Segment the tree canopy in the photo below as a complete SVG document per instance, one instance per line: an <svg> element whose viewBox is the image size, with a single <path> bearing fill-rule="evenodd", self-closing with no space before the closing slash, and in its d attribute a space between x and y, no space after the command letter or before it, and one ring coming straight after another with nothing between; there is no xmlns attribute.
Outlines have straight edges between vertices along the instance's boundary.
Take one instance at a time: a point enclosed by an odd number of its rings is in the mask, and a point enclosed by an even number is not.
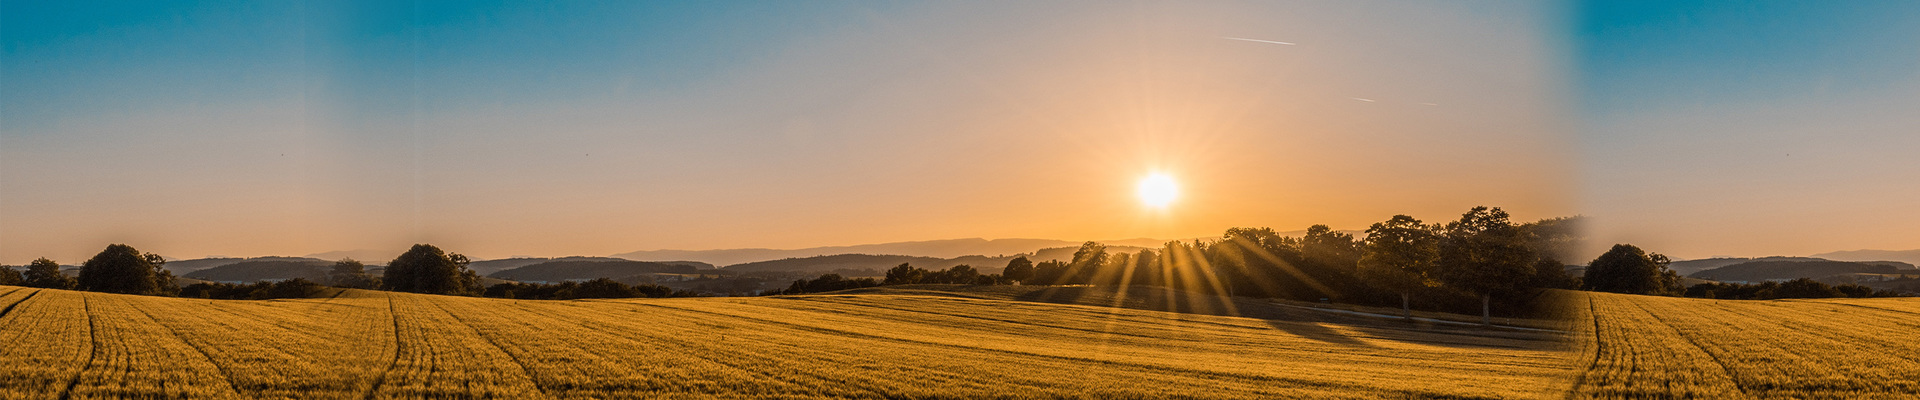
<svg viewBox="0 0 1920 400"><path fill-rule="evenodd" d="M1635 246L1626 244L1616 244L1608 251L1591 262L1586 270L1582 281L1586 290L1619 293L1642 294L1668 294L1680 291L1678 274L1667 268L1670 261L1666 256L1656 253L1649 253Z"/></svg>
<svg viewBox="0 0 1920 400"><path fill-rule="evenodd" d="M471 261L466 257L456 253L448 253L430 244L416 244L412 248L389 263L381 279L383 287L387 290L420 293L458 295L481 294L479 275L465 266Z"/></svg>
<svg viewBox="0 0 1920 400"><path fill-rule="evenodd" d="M163 257L150 253L142 253L130 246L122 244L112 244L83 264L77 278L78 287L83 290L113 293L153 295L177 292L172 274L162 268L165 262Z"/></svg>

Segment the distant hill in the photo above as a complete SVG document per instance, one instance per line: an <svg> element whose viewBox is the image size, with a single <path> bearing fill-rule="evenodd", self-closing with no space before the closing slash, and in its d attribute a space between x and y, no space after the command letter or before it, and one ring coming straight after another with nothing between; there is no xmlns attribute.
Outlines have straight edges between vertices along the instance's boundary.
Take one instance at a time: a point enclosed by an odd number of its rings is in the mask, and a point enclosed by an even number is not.
<svg viewBox="0 0 1920 400"><path fill-rule="evenodd" d="M488 274L488 277L526 282L531 281L558 282L572 280L585 280L599 278L622 278L638 275L658 273L696 273L698 269L690 265L679 265L650 262L623 260L616 261L552 261L521 266Z"/></svg>
<svg viewBox="0 0 1920 400"><path fill-rule="evenodd" d="M1899 251L1883 250L1864 250L1842 251L1818 254L1813 256L1840 261L1880 261L1885 260L1902 262L1915 265L1920 265L1920 249Z"/></svg>
<svg viewBox="0 0 1920 400"><path fill-rule="evenodd" d="M561 261L605 262L616 261L642 261L621 258L605 257L571 256L569 257L547 258L531 258L525 257L471 262L468 267L482 275L489 275L496 272L531 265L550 262ZM699 269L715 269L715 265L694 261L648 261L672 265L686 265Z"/></svg>
<svg viewBox="0 0 1920 400"><path fill-rule="evenodd" d="M361 250L338 251L310 254L304 257L336 261L341 259L350 258L359 261L367 265L384 265L405 252L405 249L397 250L377 250L359 249Z"/></svg>
<svg viewBox="0 0 1920 400"><path fill-rule="evenodd" d="M333 261L310 259L276 260L251 260L222 265L187 273L183 277L208 281L249 283L264 280L278 280L302 278L317 282L325 282L326 274L331 268Z"/></svg>
<svg viewBox="0 0 1920 400"><path fill-rule="evenodd" d="M307 262L314 261L331 263L331 261L316 258L267 256L250 258L222 257L169 261L162 267L178 276L183 276L189 273L249 261L274 261Z"/></svg>
<svg viewBox="0 0 1920 400"><path fill-rule="evenodd" d="M1837 261L1791 261L1770 260L1741 263L1701 271L1688 275L1688 277L1720 281L1741 281L1754 282L1803 278L1822 278L1835 275L1859 273L1870 273L1889 274L1904 271L1913 272L1912 266L1902 263L1872 263Z"/></svg>
<svg viewBox="0 0 1920 400"><path fill-rule="evenodd" d="M1668 267L1683 276L1706 270L1744 263L1759 261L1788 261L1792 262L1811 261L1830 261L1826 259L1805 257L1787 257L1776 256L1772 257L1748 258L1738 258L1722 257L1680 261L1674 261Z"/></svg>
<svg viewBox="0 0 1920 400"><path fill-rule="evenodd" d="M771 272L775 271L817 274L831 273L838 270L868 270L882 272L903 263L926 269L945 269L960 265L969 265L986 274L999 273L1009 261L1020 256L1026 256L1034 262L1054 260L1070 261L1078 246L1062 247L1041 249L1030 254L1021 254L994 256L973 255L945 258L899 255L845 254L792 258L736 264L720 268L725 271L746 272ZM1108 246L1109 254L1122 252L1133 253L1144 248L1128 246Z"/></svg>
<svg viewBox="0 0 1920 400"><path fill-rule="evenodd" d="M846 246L819 247L799 249L766 249L762 248L705 250L656 250L621 253L612 256L632 260L692 260L718 265L735 265L763 261L845 254L901 255L947 259L970 255L997 256L1011 256L1019 254L1031 254L1042 249L1068 247L1076 248L1084 242L1046 239L972 239L961 239L903 242ZM1158 239L1125 239L1098 242L1117 247L1158 247L1166 241ZM1298 236L1305 231L1282 233L1286 235Z"/></svg>

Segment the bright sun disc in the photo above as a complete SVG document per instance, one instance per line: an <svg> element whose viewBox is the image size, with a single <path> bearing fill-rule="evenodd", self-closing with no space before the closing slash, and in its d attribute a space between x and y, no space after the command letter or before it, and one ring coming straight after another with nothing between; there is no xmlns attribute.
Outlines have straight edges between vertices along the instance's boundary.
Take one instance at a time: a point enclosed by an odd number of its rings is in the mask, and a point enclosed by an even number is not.
<svg viewBox="0 0 1920 400"><path fill-rule="evenodd" d="M1162 173L1154 173L1140 180L1137 186L1136 193L1142 203L1148 206L1156 208L1165 208L1179 196L1178 186L1171 177Z"/></svg>

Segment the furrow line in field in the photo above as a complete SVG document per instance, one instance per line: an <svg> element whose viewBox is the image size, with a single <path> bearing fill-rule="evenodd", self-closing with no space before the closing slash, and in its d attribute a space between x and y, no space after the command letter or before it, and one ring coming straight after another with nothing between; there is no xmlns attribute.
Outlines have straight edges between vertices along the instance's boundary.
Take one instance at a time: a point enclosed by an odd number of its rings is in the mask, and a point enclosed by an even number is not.
<svg viewBox="0 0 1920 400"><path fill-rule="evenodd" d="M551 396L547 387L541 383L541 380L536 378L531 367L522 360L496 341L459 315L449 310L439 302L428 302L460 324L494 347L520 367L527 378L541 394Z"/></svg>
<svg viewBox="0 0 1920 400"><path fill-rule="evenodd" d="M1605 353L1605 342L1601 337L1600 319L1597 306L1592 296L1587 294L1586 298L1589 308L1588 318L1592 321L1593 330L1591 335L1593 348L1591 352L1584 352L1583 357L1587 358L1585 371L1576 374L1573 385L1563 398L1567 400L1575 400L1585 385L1587 376L1594 373L1601 368L1601 355Z"/></svg>
<svg viewBox="0 0 1920 400"><path fill-rule="evenodd" d="M731 362L717 358L708 358L702 360L711 363L765 379L769 381L783 382L799 387L825 392L826 388L806 382L794 376L783 376L738 363ZM647 338L654 341L672 343L680 347L689 349L696 348L693 342L667 335L663 335ZM576 307L580 310L615 317L612 313L597 307ZM644 304L621 302L585 302L584 304L603 304L642 305ZM873 388L861 387L861 390L883 397L888 395ZM612 335L610 336L637 343L645 342L625 335ZM823 380L830 380L830 377L810 372L801 372L806 375ZM573 323L584 328L593 329L583 323L575 322ZM683 310L678 308L660 307L672 310Z"/></svg>
<svg viewBox="0 0 1920 400"><path fill-rule="evenodd" d="M93 363L99 352L98 331L89 298L84 292L80 294L83 304L83 308L88 319L89 339L89 356L83 367L79 370L61 393L58 399L65 400L70 399L73 391L86 371L92 368Z"/></svg>
<svg viewBox="0 0 1920 400"><path fill-rule="evenodd" d="M1681 338L1704 354L1718 366L1741 393L1745 394L1750 393L1748 389L1731 367L1700 343L1665 318L1649 309L1641 302L1636 301L1631 303L1661 324L1674 332L1674 336Z"/></svg>
<svg viewBox="0 0 1920 400"><path fill-rule="evenodd" d="M374 380L368 389L363 399L368 400L374 399L385 380L387 375L391 374L398 365L400 361L401 353L399 347L401 346L400 329L400 325L397 312L393 302L393 297L390 293L385 297L389 306L389 314L392 320L394 339L394 347L393 351L394 355L385 371L376 375Z"/></svg>
<svg viewBox="0 0 1920 400"><path fill-rule="evenodd" d="M178 341L202 355L225 379L229 385L229 389L238 395L240 386L230 371L203 348L187 340L185 336L181 335L176 327L161 322L149 312L139 306L129 302L128 307L138 311L148 319L151 323L165 327L172 336Z"/></svg>
<svg viewBox="0 0 1920 400"><path fill-rule="evenodd" d="M37 295L42 291L40 290L36 290L21 299L10 304L3 309L0 309L0 317L3 317L12 312L18 305L23 303ZM6 294L10 294L14 292L9 292Z"/></svg>

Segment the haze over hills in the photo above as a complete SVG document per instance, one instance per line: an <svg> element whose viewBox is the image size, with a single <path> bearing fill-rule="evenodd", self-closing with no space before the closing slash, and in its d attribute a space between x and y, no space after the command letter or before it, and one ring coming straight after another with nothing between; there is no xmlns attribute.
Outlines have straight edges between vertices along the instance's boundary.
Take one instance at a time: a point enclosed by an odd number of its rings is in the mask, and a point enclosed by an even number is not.
<svg viewBox="0 0 1920 400"><path fill-rule="evenodd" d="M1904 272L1917 272L1913 265L1900 262L1857 262L1824 260L1812 261L1778 260L1766 260L1734 264L1692 273L1689 277L1727 282L1761 282L1771 280L1786 280L1802 278L1821 279L1837 275L1858 274L1892 274Z"/></svg>
<svg viewBox="0 0 1920 400"><path fill-rule="evenodd" d="M1864 249L1862 250L1840 251L1812 255L1816 257L1840 261L1901 261L1909 264L1920 265L1920 249L1910 250L1876 250Z"/></svg>
<svg viewBox="0 0 1920 400"><path fill-rule="evenodd" d="M1830 261L1826 259L1807 257L1770 256L1772 257L1745 258L1737 257L1720 257L1679 261L1673 261L1668 268L1683 276L1689 276L1697 272L1733 265L1758 261L1786 261L1795 262Z"/></svg>
<svg viewBox="0 0 1920 400"><path fill-rule="evenodd" d="M651 250L614 254L613 257L637 260L688 260L705 262L717 265L732 265L762 261L844 254L901 255L949 259L968 255L993 256L1012 256L1018 254L1032 254L1043 249L1068 247L1076 248L1085 242L1053 239L995 239L969 238L962 239L898 242L842 246L831 246L794 249L776 249L754 248L701 250ZM1135 238L1116 240L1095 240L1110 247L1159 248L1170 239ZM1282 236L1298 237L1304 235L1305 230L1278 232ZM1338 232L1364 237L1363 231L1342 230ZM1190 237L1179 241L1197 240Z"/></svg>
<svg viewBox="0 0 1920 400"><path fill-rule="evenodd" d="M598 278L621 278L647 274L666 273L684 274L698 272L696 268L690 265L680 265L650 262L622 260L614 261L571 260L569 261L551 261L522 266L492 273L487 277L527 282L557 282L573 280L586 280Z"/></svg>
<svg viewBox="0 0 1920 400"><path fill-rule="evenodd" d="M335 262L317 259L281 257L262 257L198 270L184 274L182 277L208 281L247 283L265 280L279 280L301 278L317 282L326 282L327 273Z"/></svg>
<svg viewBox="0 0 1920 400"><path fill-rule="evenodd" d="M525 257L478 261L471 262L467 267L482 275L487 275L506 270L532 265L553 262L572 261L589 262L611 262L642 261L673 265L684 265L699 269L715 269L715 265L693 261L659 261L631 260L623 258L579 256L571 256L567 257L547 258L529 258Z"/></svg>
<svg viewBox="0 0 1920 400"><path fill-rule="evenodd" d="M842 270L868 270L881 273L904 262L920 268L938 270L960 265L970 265L984 274L998 273L1014 258L1024 256L1036 263L1049 260L1070 261L1078 246L1041 249L1030 253L991 256L971 255L949 258L897 255L851 254L828 255L753 262L731 265L720 269L724 271L751 272L771 272L776 271L818 274L831 273ZM1134 253L1146 247L1108 245L1107 251L1111 254L1123 252Z"/></svg>
<svg viewBox="0 0 1920 400"><path fill-rule="evenodd" d="M175 260L166 262L162 267L178 276L184 276L191 273L212 268L252 261L316 262L332 262L325 259L308 257L293 257L268 256L264 257L243 258L235 257L218 257L183 260Z"/></svg>

